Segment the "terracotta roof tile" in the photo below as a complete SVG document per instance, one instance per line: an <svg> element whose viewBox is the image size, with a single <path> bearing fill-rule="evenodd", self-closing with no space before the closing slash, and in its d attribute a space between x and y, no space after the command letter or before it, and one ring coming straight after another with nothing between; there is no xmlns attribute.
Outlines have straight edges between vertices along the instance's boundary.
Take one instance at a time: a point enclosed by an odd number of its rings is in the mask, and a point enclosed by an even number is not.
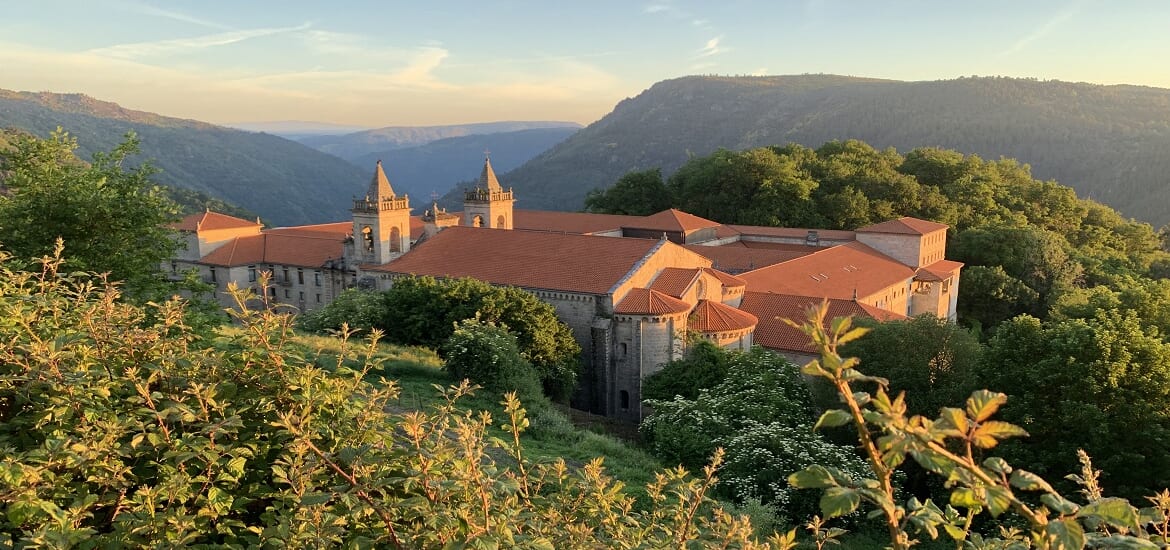
<svg viewBox="0 0 1170 550"><path fill-rule="evenodd" d="M685 313L691 310L691 305L677 298L652 289L637 288L631 290L614 309L614 313L619 314L644 315L665 315Z"/></svg>
<svg viewBox="0 0 1170 550"><path fill-rule="evenodd" d="M170 226L174 229L187 231L208 230L214 230L234 228L247 228L252 227L259 228L260 224L254 221L250 221L210 211L188 215L178 222Z"/></svg>
<svg viewBox="0 0 1170 550"><path fill-rule="evenodd" d="M735 288L746 287L746 281L739 277L727 273L714 268L702 268L704 272L706 272L716 277L722 284L726 288Z"/></svg>
<svg viewBox="0 0 1170 550"><path fill-rule="evenodd" d="M320 224L284 227L273 228L264 231L265 234L299 235L316 236L334 236L342 238L352 233L353 229L353 224L349 221Z"/></svg>
<svg viewBox="0 0 1170 550"><path fill-rule="evenodd" d="M635 217L631 224L624 225L624 227L635 229L689 233L693 231L710 227L718 227L722 224L675 209L670 209L645 217Z"/></svg>
<svg viewBox="0 0 1170 550"><path fill-rule="evenodd" d="M923 235L948 228L947 225L920 219L909 217L904 217L883 222L867 226L857 229L857 232Z"/></svg>
<svg viewBox="0 0 1170 550"><path fill-rule="evenodd" d="M807 335L783 322L786 318L802 324L807 318L807 310L820 304L823 300L819 298L747 291L741 304L740 309L756 316L759 320L753 339L755 343L770 349L808 353L816 351ZM871 317L882 321L904 319L902 315L848 300L830 299L827 320L848 315Z"/></svg>
<svg viewBox="0 0 1170 550"><path fill-rule="evenodd" d="M597 294L606 294L633 269L639 261L662 246L678 246L662 240L630 239L524 231L512 231L457 226L444 229L400 258L382 266L362 266L365 270L382 272L449 277L470 277L497 284L533 288Z"/></svg>
<svg viewBox="0 0 1170 550"><path fill-rule="evenodd" d="M814 252L819 249L808 247L808 252L798 252L782 250L758 249L750 249L742 246L730 245L723 246L683 245L688 249L711 260L716 268L726 272L740 273L794 259Z"/></svg>
<svg viewBox="0 0 1170 550"><path fill-rule="evenodd" d="M640 216L617 215L573 212L562 212L515 209L513 215L513 225L515 229L583 234L613 231L618 231L623 227L642 219Z"/></svg>
<svg viewBox="0 0 1170 550"><path fill-rule="evenodd" d="M755 315L716 301L708 300L700 300L695 307L688 320L688 329L706 333L733 331L748 329L757 326L759 320Z"/></svg>
<svg viewBox="0 0 1170 550"><path fill-rule="evenodd" d="M668 267L661 270L652 282L649 288L673 297L681 298L692 285L698 277L700 272L700 268L682 268Z"/></svg>
<svg viewBox="0 0 1170 550"><path fill-rule="evenodd" d="M964 264L960 262L943 259L918 269L915 278L920 280L929 281L942 281L954 275Z"/></svg>
<svg viewBox="0 0 1170 550"><path fill-rule="evenodd" d="M235 238L203 257L200 262L204 264L229 267L259 264L272 264L305 267L319 267L329 260L341 258L343 254L343 243L340 237L319 233L309 233L281 232L276 232Z"/></svg>
<svg viewBox="0 0 1170 550"><path fill-rule="evenodd" d="M851 300L855 294L862 299L903 281L909 281L914 275L914 270L860 243L853 243L818 249L815 253L774 265L743 273L738 275L747 282L749 291L768 291L782 294Z"/></svg>

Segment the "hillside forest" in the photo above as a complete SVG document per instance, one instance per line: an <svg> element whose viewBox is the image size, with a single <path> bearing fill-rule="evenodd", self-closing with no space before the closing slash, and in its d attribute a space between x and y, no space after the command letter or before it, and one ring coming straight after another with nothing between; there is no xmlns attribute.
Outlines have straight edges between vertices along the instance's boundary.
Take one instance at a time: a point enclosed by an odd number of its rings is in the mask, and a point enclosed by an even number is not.
<svg viewBox="0 0 1170 550"><path fill-rule="evenodd" d="M793 548L844 545L904 548L945 538L970 548L1158 547L1168 541L1170 466L1170 285L1161 234L1061 185L1033 179L1026 165L942 149L878 150L860 141L717 152L693 159L664 181L659 170L636 171L588 199L590 210L632 212L643 196L724 222L847 228L909 214L950 224L948 253L966 264L960 288L962 326L927 318L877 324L812 316L803 328L822 351L821 359L801 368L761 349L735 354L702 344L646 382L659 412L641 426L643 447L667 464L637 489L608 474L601 459L533 458L542 433L572 441L554 401L564 396L576 348L549 306L522 292L465 281L418 280L384 293L353 293L311 317L270 310L258 296L238 292L231 324L220 324L197 287L187 287L187 299L168 299L159 263L175 246L161 225L178 212L143 170L122 163L136 151L133 139L88 163L77 161L74 141L60 133L47 140L19 136L0 154L1 210L26 214L3 218L0 296L0 542L19 547L275 546L588 548L595 547ZM447 373L428 402L398 399L415 371L386 360L395 343L421 345ZM65 196L73 213L50 225L31 223ZM474 391L486 392L490 411L462 406ZM125 223L124 212L151 212L158 224ZM140 243L124 254L104 253L112 239ZM118 234L81 230L99 218ZM136 292L121 292L124 276Z"/></svg>

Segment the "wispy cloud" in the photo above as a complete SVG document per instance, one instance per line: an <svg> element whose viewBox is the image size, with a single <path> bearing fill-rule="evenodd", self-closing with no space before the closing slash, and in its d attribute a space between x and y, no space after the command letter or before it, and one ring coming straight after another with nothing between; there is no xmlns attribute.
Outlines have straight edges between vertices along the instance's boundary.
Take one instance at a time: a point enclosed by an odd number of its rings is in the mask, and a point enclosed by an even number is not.
<svg viewBox="0 0 1170 550"><path fill-rule="evenodd" d="M673 8L666 4L651 4L646 6L643 10L644 13L650 13L648 14L668 12L673 10Z"/></svg>
<svg viewBox="0 0 1170 550"><path fill-rule="evenodd" d="M709 39L704 46L698 52L697 57L703 58L704 57L709 57L723 53L726 53L729 49L725 47L721 46L722 36Z"/></svg>
<svg viewBox="0 0 1170 550"><path fill-rule="evenodd" d="M1083 9L1084 1L1070 4L1035 29L1018 40L1011 46L1007 49L1003 51L1000 55L1010 55L1018 52L1026 48L1033 43L1045 37L1059 27L1065 22L1079 13Z"/></svg>
<svg viewBox="0 0 1170 550"><path fill-rule="evenodd" d="M203 49L228 45L252 39L310 29L310 25L308 23L295 27L250 29L226 32L188 38L121 44L88 50L89 54L122 59L137 59Z"/></svg>
<svg viewBox="0 0 1170 550"><path fill-rule="evenodd" d="M145 15L165 18L220 30L231 30L230 26L225 25L182 12L136 2L121 2L117 5L129 11Z"/></svg>

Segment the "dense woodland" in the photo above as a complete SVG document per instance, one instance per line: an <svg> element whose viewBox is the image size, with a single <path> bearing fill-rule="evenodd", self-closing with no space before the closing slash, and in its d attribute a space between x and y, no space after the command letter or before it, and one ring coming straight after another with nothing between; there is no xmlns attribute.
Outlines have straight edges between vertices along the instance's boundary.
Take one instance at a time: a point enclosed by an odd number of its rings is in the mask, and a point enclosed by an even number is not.
<svg viewBox="0 0 1170 550"><path fill-rule="evenodd" d="M795 532L769 535L809 521L808 543L819 547L851 530L868 537L885 532L893 549L942 536L968 541L971 548L1155 548L1167 542L1170 486L1170 290L1161 234L1055 183L1035 180L1024 165L939 149L879 150L859 141L727 151L694 158L665 181L658 170L631 173L588 201L594 211L627 211L645 196L724 222L847 228L908 214L950 224L949 256L967 263L960 286L963 326L925 318L853 328L848 321L814 317L803 327L822 352L821 360L799 368L768 352L732 353L702 345L646 383L657 414L641 426L646 449L687 468L661 471L636 495L593 463L529 458L525 431L549 431L550 410L572 385L577 346L550 307L524 292L468 281L408 280L386 293L352 294L300 322L305 329L346 333L359 326L371 337L365 345L326 337L307 347L290 314L267 310L257 296L239 295L233 325L221 327L194 285L187 302L162 299L176 288L157 269L175 246L163 225L179 212L152 182L149 168L133 167L134 139L82 163L69 136L57 134L46 140L17 135L0 155L0 247L0 260L0 449L0 542L22 547L191 545L413 547L457 546L550 548L631 547L791 548ZM439 404L424 411L398 399L401 389L380 359L380 337L438 349L454 388L438 385ZM461 378L478 381L504 404L496 416L458 408L468 391Z"/></svg>
<svg viewBox="0 0 1170 550"><path fill-rule="evenodd" d="M903 151L921 147L951 148L992 160L1008 157L1030 164L1037 179L1054 179L1086 196L1158 226L1170 223L1169 157L1163 153L1170 149L1170 91L1164 89L1004 78L973 78L928 82L906 82L825 75L765 77L687 77L659 82L638 96L619 102L614 111L515 171L500 177L515 188L524 208L576 209L590 189L607 187L628 171L660 168L667 177L696 155L705 156L722 147L737 150L792 142L813 148L832 140L860 139L880 149L893 146Z"/></svg>

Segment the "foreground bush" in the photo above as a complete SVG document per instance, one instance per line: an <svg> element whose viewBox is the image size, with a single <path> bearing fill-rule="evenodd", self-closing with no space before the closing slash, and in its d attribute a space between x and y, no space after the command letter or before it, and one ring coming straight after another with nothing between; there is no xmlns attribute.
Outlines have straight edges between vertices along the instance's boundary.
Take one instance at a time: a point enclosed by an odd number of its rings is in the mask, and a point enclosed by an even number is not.
<svg viewBox="0 0 1170 550"><path fill-rule="evenodd" d="M490 548L703 547L769 548L752 541L749 522L730 517L705 496L715 481L713 467L697 480L679 470L663 471L647 489L653 504L644 512L631 510L632 498L605 474L599 459L577 469L559 461L536 464L526 458L519 437L527 425L524 409L513 396L505 400L507 440L484 437L492 417L458 412L452 403L470 390L466 385L443 390L445 401L432 411L385 413L399 391L392 380L373 385L363 381L380 368L372 359L376 336L363 346L348 346L331 370L322 370L287 343L292 332L288 316L242 310L235 312L242 329L229 339L201 335L184 324L181 302L157 304L152 312L120 301L115 287L56 272L60 260L47 259L36 273L0 268L0 546L77 548L207 546L436 548L445 546ZM792 540L776 537L772 542L786 549Z"/></svg>

